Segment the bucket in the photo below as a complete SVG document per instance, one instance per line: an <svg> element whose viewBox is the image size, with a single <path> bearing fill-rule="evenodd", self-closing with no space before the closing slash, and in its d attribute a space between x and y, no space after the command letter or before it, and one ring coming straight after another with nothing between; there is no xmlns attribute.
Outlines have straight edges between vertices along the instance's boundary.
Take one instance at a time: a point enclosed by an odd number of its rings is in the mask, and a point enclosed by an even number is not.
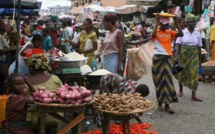
<svg viewBox="0 0 215 134"><path fill-rule="evenodd" d="M2 128L2 126L1 122L7 118L5 116L6 112L6 102L8 97L6 97L0 96L0 128Z"/></svg>
<svg viewBox="0 0 215 134"><path fill-rule="evenodd" d="M44 54L47 52L45 50L41 49L27 49L26 51L25 49L25 53L24 51L26 58L29 58L31 55L36 54Z"/></svg>

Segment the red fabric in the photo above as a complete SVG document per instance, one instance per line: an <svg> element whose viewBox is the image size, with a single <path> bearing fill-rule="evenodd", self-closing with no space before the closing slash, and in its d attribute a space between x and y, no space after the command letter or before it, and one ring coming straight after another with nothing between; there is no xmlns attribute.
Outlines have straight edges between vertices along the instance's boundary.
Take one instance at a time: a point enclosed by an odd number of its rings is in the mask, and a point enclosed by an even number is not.
<svg viewBox="0 0 215 134"><path fill-rule="evenodd" d="M38 27L39 30L43 30L43 28L40 24Z"/></svg>

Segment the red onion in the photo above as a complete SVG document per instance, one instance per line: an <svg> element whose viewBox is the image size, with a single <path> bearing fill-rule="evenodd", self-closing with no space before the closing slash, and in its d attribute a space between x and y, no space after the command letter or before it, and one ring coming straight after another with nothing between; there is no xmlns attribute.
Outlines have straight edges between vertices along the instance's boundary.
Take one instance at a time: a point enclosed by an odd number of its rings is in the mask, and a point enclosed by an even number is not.
<svg viewBox="0 0 215 134"><path fill-rule="evenodd" d="M43 103L48 103L52 102L52 99L50 98L43 98Z"/></svg>
<svg viewBox="0 0 215 134"><path fill-rule="evenodd" d="M79 105L83 102L81 101L83 100L79 99L77 100L76 101L76 105Z"/></svg>
<svg viewBox="0 0 215 134"><path fill-rule="evenodd" d="M67 88L68 90L69 85L68 84L64 84L65 88Z"/></svg>
<svg viewBox="0 0 215 134"><path fill-rule="evenodd" d="M65 98L70 99L71 97L68 93L67 95L66 93Z"/></svg>
<svg viewBox="0 0 215 134"><path fill-rule="evenodd" d="M48 95L51 99L52 98L54 97L54 93L50 92L49 91Z"/></svg>
<svg viewBox="0 0 215 134"><path fill-rule="evenodd" d="M91 98L93 97L89 96L85 98L84 97L84 102L86 102L86 103L91 101L93 99Z"/></svg>
<svg viewBox="0 0 215 134"><path fill-rule="evenodd" d="M53 97L53 102L57 102L58 101L57 97Z"/></svg>
<svg viewBox="0 0 215 134"><path fill-rule="evenodd" d="M48 98L48 96L45 92L41 94L40 97L43 98Z"/></svg>

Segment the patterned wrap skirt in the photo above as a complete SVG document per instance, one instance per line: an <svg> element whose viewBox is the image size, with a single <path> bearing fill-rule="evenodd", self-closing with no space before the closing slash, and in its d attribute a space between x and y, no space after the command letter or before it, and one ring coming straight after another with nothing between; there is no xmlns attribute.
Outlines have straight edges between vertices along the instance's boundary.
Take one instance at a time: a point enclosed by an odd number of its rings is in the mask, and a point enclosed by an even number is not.
<svg viewBox="0 0 215 134"><path fill-rule="evenodd" d="M178 99L175 90L173 82L172 66L171 57L166 55L154 55L153 57L152 74L154 85L155 85L156 95L158 103L163 104L161 103L169 104L173 102L178 102Z"/></svg>
<svg viewBox="0 0 215 134"><path fill-rule="evenodd" d="M182 71L175 76L182 85L187 87L193 91L196 91L198 87L198 77L199 63L198 48L195 46L182 45L181 50L181 54L180 52L178 59L179 59L179 63L185 68Z"/></svg>
<svg viewBox="0 0 215 134"><path fill-rule="evenodd" d="M102 64L102 68L107 70L108 71L112 73L117 74L118 70L117 72L118 58L118 53L114 53L109 55L104 55L103 58Z"/></svg>

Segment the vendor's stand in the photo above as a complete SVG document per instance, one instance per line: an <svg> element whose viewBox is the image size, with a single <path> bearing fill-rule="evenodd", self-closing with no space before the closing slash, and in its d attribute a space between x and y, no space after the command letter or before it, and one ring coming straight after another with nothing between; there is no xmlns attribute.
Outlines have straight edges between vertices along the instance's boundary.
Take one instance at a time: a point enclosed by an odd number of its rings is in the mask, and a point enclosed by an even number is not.
<svg viewBox="0 0 215 134"><path fill-rule="evenodd" d="M123 134L129 134L131 133L130 129L130 125L129 120L133 119L131 118L137 115L134 115L140 113L141 113L152 108L154 106L154 102L147 100L139 96L140 95L136 93L134 94L128 94L124 93L126 94L110 94L94 95L95 101L95 102L93 105L95 109L102 113L103 113L104 118L103 123L103 134L109 134L110 132L109 128L110 124L110 120L119 120L122 122L122 126ZM138 103L137 105L131 100L136 100L134 101ZM144 107L140 106L143 105L144 105Z"/></svg>
<svg viewBox="0 0 215 134"><path fill-rule="evenodd" d="M76 132L78 134L82 134L83 128L83 120L85 119L85 115L86 105L90 105L91 103L79 105L67 104L46 104L35 102L35 103L38 107L39 116L39 120L40 134L45 134L45 124L46 114L48 114L53 117L59 120L67 125L57 132L57 134L64 134L72 128L78 125L78 127L73 131ZM76 114L75 118L71 120L66 119L66 118L59 115L58 112L68 112L72 114Z"/></svg>

